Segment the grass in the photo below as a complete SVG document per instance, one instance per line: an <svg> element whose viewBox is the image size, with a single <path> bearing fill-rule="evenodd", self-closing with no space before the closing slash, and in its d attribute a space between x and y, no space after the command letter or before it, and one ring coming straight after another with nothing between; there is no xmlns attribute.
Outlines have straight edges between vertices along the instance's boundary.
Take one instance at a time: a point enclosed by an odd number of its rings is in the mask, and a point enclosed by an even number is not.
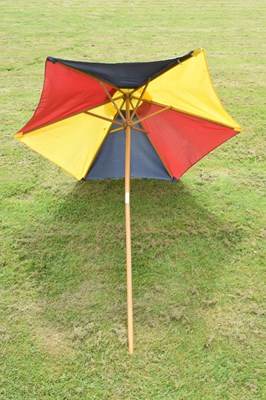
<svg viewBox="0 0 266 400"><path fill-rule="evenodd" d="M263 95L265 91L265 41L263 35L265 24L265 5L263 1L170 1L68 1L46 2L26 1L0 1L1 22L1 53L0 240L0 400L94 400L199 400L234 399L249 400L265 398L265 287L263 281L265 274L263 239L265 234L263 221L264 201L263 134L265 127ZM13 140L13 135L29 118L37 105L42 86L44 61L47 55L64 58L98 61L152 60L180 55L198 47L206 48L211 73L216 89L226 108L244 126L244 132L217 149L196 165L177 183L143 180L132 181L132 231L134 315L136 348L132 358L126 352L126 309L124 216L124 181L77 182L55 166Z"/></svg>

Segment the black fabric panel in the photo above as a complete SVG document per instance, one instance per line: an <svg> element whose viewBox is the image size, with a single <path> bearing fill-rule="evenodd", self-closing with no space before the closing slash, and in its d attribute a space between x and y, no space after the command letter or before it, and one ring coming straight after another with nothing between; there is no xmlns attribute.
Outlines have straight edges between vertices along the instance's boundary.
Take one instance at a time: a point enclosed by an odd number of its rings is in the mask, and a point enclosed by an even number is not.
<svg viewBox="0 0 266 400"><path fill-rule="evenodd" d="M90 180L113 178L124 178L125 174L125 130L108 135L103 145L88 174L85 179ZM146 178L168 180L172 180L150 142L145 133L144 133L131 129L131 178ZM114 124L113 129L117 128Z"/></svg>
<svg viewBox="0 0 266 400"><path fill-rule="evenodd" d="M94 76L106 82L121 88L136 88L143 85L149 78L153 79L164 71L179 63L184 61L192 56L193 50L186 55L172 59L165 60L161 61L145 62L115 63L94 63L73 61L50 57L48 57L48 60L54 63L58 62Z"/></svg>

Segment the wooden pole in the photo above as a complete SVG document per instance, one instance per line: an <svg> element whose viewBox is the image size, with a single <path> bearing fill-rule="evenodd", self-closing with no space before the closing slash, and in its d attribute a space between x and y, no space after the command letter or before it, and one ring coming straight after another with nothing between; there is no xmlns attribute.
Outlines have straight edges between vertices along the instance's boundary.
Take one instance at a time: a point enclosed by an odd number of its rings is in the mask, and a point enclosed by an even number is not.
<svg viewBox="0 0 266 400"><path fill-rule="evenodd" d="M126 135L125 158L125 211L126 233L126 257L127 279L127 300L128 322L128 350L131 355L133 352L133 313L132 290L132 269L131 246L131 238L130 215L130 149L131 135L130 106L130 102L129 93L126 96Z"/></svg>

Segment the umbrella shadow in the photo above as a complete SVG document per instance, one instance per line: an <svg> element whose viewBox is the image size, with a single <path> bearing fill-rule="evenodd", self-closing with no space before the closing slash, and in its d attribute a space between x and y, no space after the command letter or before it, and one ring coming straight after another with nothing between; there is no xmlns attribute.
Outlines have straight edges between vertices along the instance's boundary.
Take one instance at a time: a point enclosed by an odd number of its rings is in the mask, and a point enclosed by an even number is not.
<svg viewBox="0 0 266 400"><path fill-rule="evenodd" d="M165 257L172 247L183 241L196 245L197 240L203 240L205 245L206 256L213 257L213 250L217 244L222 253L221 257L226 260L234 249L234 243L241 240L241 230L230 222L226 221L222 215L211 211L207 204L201 205L194 191L181 181L173 183L151 180L140 180L136 179L131 181L131 220L132 250L135 256L134 265L141 265L142 253L150 251L154 253L154 258L163 257L162 251L165 247ZM108 250L117 246L125 253L124 190L124 180L107 180L109 181L77 182L70 193L66 195L54 214L54 223L66 220L74 234L76 224L92 238L99 239L99 244ZM119 272L119 268L110 270L110 273Z"/></svg>
<svg viewBox="0 0 266 400"><path fill-rule="evenodd" d="M135 179L131 183L131 208L134 304L136 321L145 321L149 307L156 298L162 296L162 307L171 307L173 301L182 302L181 296L187 297L187 291L204 290L203 281L211 297L224 267L235 252L235 242L241 240L241 231L224 220L221 215L214 214L206 201L204 207L200 204L195 191L181 181L174 183L159 181ZM53 302L47 305L48 309L56 314L57 322L61 321L64 326L68 317L75 324L84 324L90 321L100 325L105 321L109 324L124 324L126 317L125 233L124 210L124 180L108 181L77 182L73 189L55 209L52 216L53 223L57 230L53 235L62 232L62 239L54 251L64 257L51 269L45 266L43 279L47 284L43 286L47 297L53 296ZM51 235L45 243L45 237L41 248L51 248Z"/></svg>

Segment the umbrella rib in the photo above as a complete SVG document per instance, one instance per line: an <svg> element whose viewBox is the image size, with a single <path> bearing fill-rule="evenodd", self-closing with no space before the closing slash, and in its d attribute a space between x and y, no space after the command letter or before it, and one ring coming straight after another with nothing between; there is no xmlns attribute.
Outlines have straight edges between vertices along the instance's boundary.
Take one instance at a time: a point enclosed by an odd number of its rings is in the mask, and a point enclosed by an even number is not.
<svg viewBox="0 0 266 400"><path fill-rule="evenodd" d="M108 134L110 134L123 130L125 126L125 123L124 122L122 123L117 122L116 117L117 119L118 114L119 113L117 113L114 118L113 122L110 126L108 132ZM114 124L118 124L119 125L123 127L112 129L111 129ZM125 99L124 95L119 97L120 98L122 97L124 99L122 105L121 104L121 109L122 109L124 105L126 100Z"/></svg>
<svg viewBox="0 0 266 400"><path fill-rule="evenodd" d="M120 127L120 128L113 129L108 132L108 134L113 134L113 133L126 129L124 127Z"/></svg>
<svg viewBox="0 0 266 400"><path fill-rule="evenodd" d="M139 123L154 116L166 111L172 109L172 107L170 106L168 107L166 107L156 112L150 114L144 117L139 119L135 122L133 123Z"/></svg>
<svg viewBox="0 0 266 400"><path fill-rule="evenodd" d="M133 126L133 130L136 130L144 133L147 134L146 130L142 129L144 128L138 128L140 127Z"/></svg>
<svg viewBox="0 0 266 400"><path fill-rule="evenodd" d="M102 87L104 91L116 109L120 116L123 121L125 122L126 120L121 111L118 107L116 103L113 99L112 97L102 82L100 82L100 84Z"/></svg>
<svg viewBox="0 0 266 400"><path fill-rule="evenodd" d="M132 108L134 111L135 108L132 102L132 100L133 99L129 98L129 101ZM131 114L130 117L129 116L131 123L132 121L132 126L133 124L133 117Z"/></svg>
<svg viewBox="0 0 266 400"><path fill-rule="evenodd" d="M156 102L152 100L144 99L142 99L142 102L152 104L157 105L164 108L166 107L166 105L162 103ZM182 113L182 111L176 108L172 107L173 109L177 111L181 111ZM136 100L138 99L138 97L134 96L131 97Z"/></svg>
<svg viewBox="0 0 266 400"><path fill-rule="evenodd" d="M112 123L113 125L114 121L115 120L105 117L99 115L88 111L84 111L84 113L91 116L96 117L100 119L105 120ZM119 122L116 121L116 125L117 124L121 126L123 126L123 124Z"/></svg>
<svg viewBox="0 0 266 400"><path fill-rule="evenodd" d="M214 119L207 118L202 116L199 116L198 114L186 111L182 109L180 109L176 107L171 106L169 109L170 109L177 112L191 116L193 116L200 119L215 123L219 125L231 128L237 131L238 133L241 130L233 128L230 125L219 122L218 122ZM152 100L142 99L142 102L159 106L165 108L165 104L160 103ZM138 99L138 97L132 96L133 99Z"/></svg>
<svg viewBox="0 0 266 400"><path fill-rule="evenodd" d="M74 113L72 113L63 117L47 122L36 127L32 129L22 132L23 135L31 132L44 127L47 127L54 124L55 123L60 122L69 118L74 117L85 112L95 109L101 106L106 105L110 103L109 100L98 104L94 105L89 108L86 107L84 110L84 108ZM117 100L124 97L122 95L114 99Z"/></svg>
<svg viewBox="0 0 266 400"><path fill-rule="evenodd" d="M102 145L106 139L106 138L109 134L114 132L117 131L124 129L124 127L115 129L111 131L112 126L116 123L120 125L124 125L123 124L116 121L117 115L119 114L116 114L113 120L109 120L111 123L105 136L105 137L102 142L98 149L98 150L95 154L93 159L87 170L85 175L84 176L84 177L87 176L93 163L95 160L102 147ZM116 99L124 98L124 96L120 96ZM122 104L122 108L125 102L125 98ZM95 114L95 116L101 118L101 116Z"/></svg>
<svg viewBox="0 0 266 400"><path fill-rule="evenodd" d="M143 89L135 107L133 107L133 112L131 116L132 121L136 113L142 99L146 91L148 85L150 81L150 78L145 85ZM133 96L130 97L133 98Z"/></svg>
<svg viewBox="0 0 266 400"><path fill-rule="evenodd" d="M124 125L123 127L117 128L110 131L109 130L109 134L111 134L125 129ZM147 133L144 129L134 126L133 125L133 130L136 130L141 132L147 134Z"/></svg>

